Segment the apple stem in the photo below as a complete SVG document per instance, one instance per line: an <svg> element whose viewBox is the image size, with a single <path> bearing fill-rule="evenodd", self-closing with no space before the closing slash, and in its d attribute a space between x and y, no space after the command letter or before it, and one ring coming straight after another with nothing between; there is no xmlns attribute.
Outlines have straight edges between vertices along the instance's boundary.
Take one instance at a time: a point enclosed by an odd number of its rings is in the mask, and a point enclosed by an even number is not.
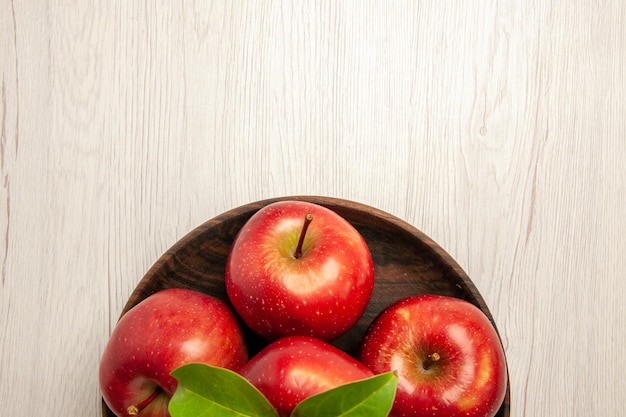
<svg viewBox="0 0 626 417"><path fill-rule="evenodd" d="M423 362L423 367L425 370L429 370L434 363L440 360L441 357L439 353L435 352L431 354L428 354L426 359Z"/></svg>
<svg viewBox="0 0 626 417"><path fill-rule="evenodd" d="M128 415L137 415L146 407L161 393L162 389L158 386L153 393L149 396L143 400L136 404L131 405L127 409Z"/></svg>
<svg viewBox="0 0 626 417"><path fill-rule="evenodd" d="M307 213L305 217L302 229L297 246L294 253L294 257L297 259L301 258L302 254L302 248L306 232L309 226L309 225L313 219L313 217L311 213Z"/></svg>

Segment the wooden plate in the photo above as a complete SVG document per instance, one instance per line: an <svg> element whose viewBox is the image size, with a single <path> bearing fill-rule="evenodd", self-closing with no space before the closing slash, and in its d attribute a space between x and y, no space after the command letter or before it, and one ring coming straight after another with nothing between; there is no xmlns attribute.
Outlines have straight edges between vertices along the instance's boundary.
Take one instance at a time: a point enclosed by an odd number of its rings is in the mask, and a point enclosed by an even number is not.
<svg viewBox="0 0 626 417"><path fill-rule="evenodd" d="M162 255L141 280L125 305L121 315L150 295L165 288L180 287L195 289L228 300L224 283L224 275L227 256L235 236L246 221L258 210L268 204L283 200L304 200L324 206L336 212L347 220L363 235L371 251L375 266L375 285L372 299L365 313L359 321L349 332L332 343L349 353L354 353L363 334L376 315L389 304L408 295L430 293L452 296L469 301L482 310L494 324L493 318L485 302L468 276L450 255L431 239L413 226L383 211L354 202L334 198L313 196L291 196L254 202L228 211L204 223L187 234ZM265 343L245 328L251 355L256 353ZM509 417L511 388L507 387L506 397L496 417ZM103 403L103 417L114 417L113 413Z"/></svg>

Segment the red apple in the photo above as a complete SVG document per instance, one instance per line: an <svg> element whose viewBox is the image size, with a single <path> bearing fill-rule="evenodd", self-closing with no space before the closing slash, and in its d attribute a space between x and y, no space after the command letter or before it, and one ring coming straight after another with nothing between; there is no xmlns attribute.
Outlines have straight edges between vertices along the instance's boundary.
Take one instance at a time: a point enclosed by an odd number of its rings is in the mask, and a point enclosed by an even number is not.
<svg viewBox="0 0 626 417"><path fill-rule="evenodd" d="M435 295L418 295L405 298L389 306L374 320L363 339L358 358L376 374L395 370L398 378L398 385L392 415L397 417L406 416L439 416L494 417L504 399L507 382L507 374L505 357L500 340L495 329L485 314L472 304L460 299Z"/></svg>
<svg viewBox="0 0 626 417"><path fill-rule="evenodd" d="M234 312L224 301L196 291L178 288L160 291L148 297L122 316L114 329L101 359L99 374L100 387L107 406L119 417L135 415L141 411L141 416L168 417L168 403L177 386L177 381L169 374L176 368L186 363L200 362L237 371L247 361L248 355L242 332Z"/></svg>
<svg viewBox="0 0 626 417"><path fill-rule="evenodd" d="M281 416L288 416L298 403L311 396L344 384L373 376L370 370L351 356L326 342L307 336L291 336L276 340L259 352L240 370L240 374L265 395L268 400L277 410Z"/></svg>
<svg viewBox="0 0 626 417"><path fill-rule="evenodd" d="M250 328L265 338L271 340L290 335L307 335L329 341L344 333L353 326L363 313L371 297L374 283L374 273L372 257L365 240L351 224L332 210L312 203L299 201L282 201L265 206L253 215L240 230L231 248L226 265L225 279L228 295L235 309Z"/></svg>

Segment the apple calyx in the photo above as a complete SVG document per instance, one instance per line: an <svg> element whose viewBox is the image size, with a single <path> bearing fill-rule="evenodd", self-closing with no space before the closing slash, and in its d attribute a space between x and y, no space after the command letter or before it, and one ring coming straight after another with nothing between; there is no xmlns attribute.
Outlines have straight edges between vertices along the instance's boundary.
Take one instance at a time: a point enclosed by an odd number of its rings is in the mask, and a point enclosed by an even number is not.
<svg viewBox="0 0 626 417"><path fill-rule="evenodd" d="M313 217L311 213L306 213L301 233L294 254L294 258L298 259L302 257L302 248L304 241L305 235L310 223L313 219Z"/></svg>
<svg viewBox="0 0 626 417"><path fill-rule="evenodd" d="M428 354L425 360L423 361L422 366L424 370L429 370L433 364L440 360L441 358L440 354L437 352L435 352L431 354Z"/></svg>
<svg viewBox="0 0 626 417"><path fill-rule="evenodd" d="M153 393L149 396L143 400L136 404L131 405L127 409L128 414L133 416L137 415L155 399L163 390L158 386Z"/></svg>

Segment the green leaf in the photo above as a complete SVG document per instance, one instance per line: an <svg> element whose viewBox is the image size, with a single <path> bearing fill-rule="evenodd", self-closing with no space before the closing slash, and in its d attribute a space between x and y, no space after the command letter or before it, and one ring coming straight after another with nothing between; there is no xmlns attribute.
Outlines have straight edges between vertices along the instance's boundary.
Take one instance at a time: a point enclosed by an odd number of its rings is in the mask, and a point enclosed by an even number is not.
<svg viewBox="0 0 626 417"><path fill-rule="evenodd" d="M397 377L392 371L366 379L342 385L308 398L299 403L293 411L290 417L386 417L389 413L394 402L397 385Z"/></svg>
<svg viewBox="0 0 626 417"><path fill-rule="evenodd" d="M201 417L205 416L218 417L278 417L278 413L260 391L239 374L226 369L199 363L194 363L180 366L171 373L178 381L178 386L169 404L169 411L172 417Z"/></svg>

